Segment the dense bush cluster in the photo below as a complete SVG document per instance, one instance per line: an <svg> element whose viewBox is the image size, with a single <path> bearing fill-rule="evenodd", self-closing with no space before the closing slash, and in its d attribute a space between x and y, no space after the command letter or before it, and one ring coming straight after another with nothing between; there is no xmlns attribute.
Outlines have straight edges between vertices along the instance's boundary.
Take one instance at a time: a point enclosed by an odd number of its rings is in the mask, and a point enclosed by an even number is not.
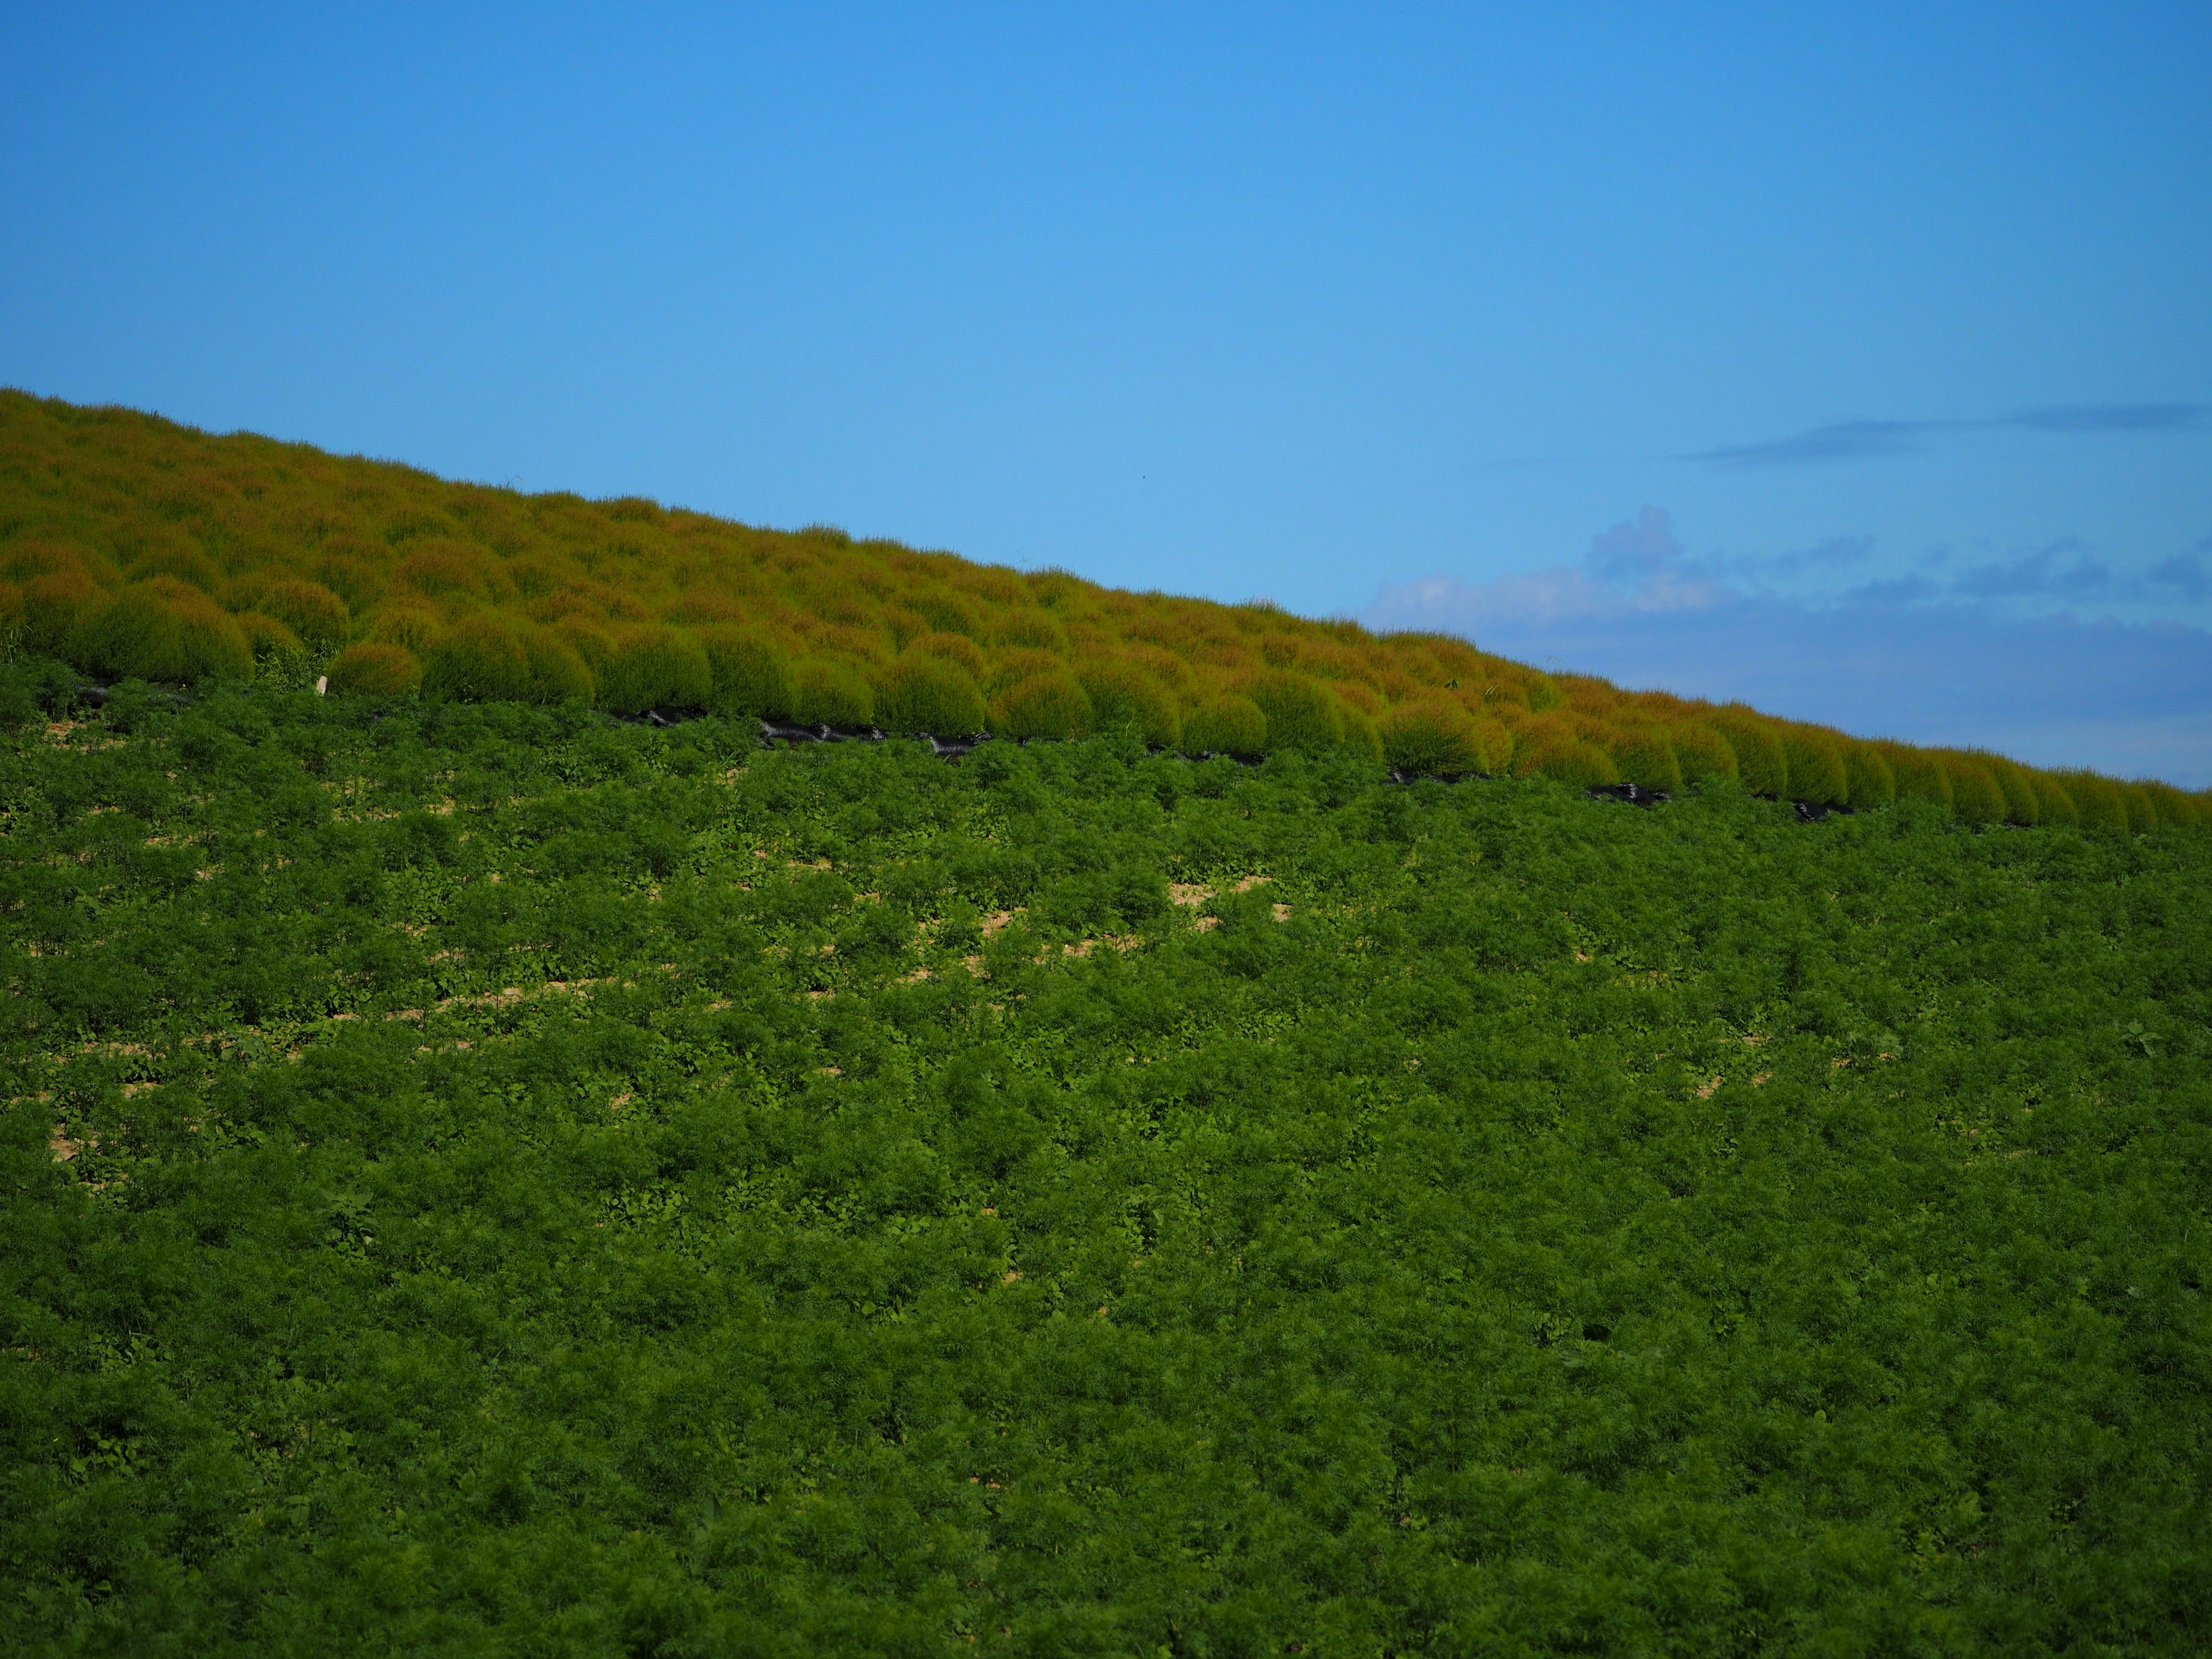
<svg viewBox="0 0 2212 1659"><path fill-rule="evenodd" d="M246 435L214 437L142 415L0 393L0 632L99 677L180 681L264 674L293 685L322 670L342 695L591 704L628 714L672 704L851 726L1066 738L1135 724L1154 746L1247 757L1345 749L1415 773L1533 775L1583 785L1630 781L1658 791L1729 776L1755 794L1857 807L1912 795L1974 823L2212 823L2206 796L2027 769L1992 755L1917 750L1576 676L1549 676L1439 635L1373 635L1354 623L1300 620L1265 604L1236 606L1104 589L1057 571L1026 574L823 529L774 532L641 501L520 495Z"/></svg>
<svg viewBox="0 0 2212 1659"><path fill-rule="evenodd" d="M2210 842L2162 827L1962 832L1923 784L1889 810L1809 823L1720 778L1651 813L1605 805L1542 778L1400 787L1345 750L1194 763L1148 751L1134 725L1073 744L986 745L951 767L910 741L767 752L734 720L648 730L567 703L379 702L233 687L192 705L133 684L102 708L1 737L0 1646L23 1652L697 1654L2142 1653L2191 1650L2212 1620L2212 1320ZM1487 715L1435 696L1382 710L1435 771L1498 770ZM1227 730L1329 718L1328 705L1260 678L1183 714ZM1798 735L1728 751L1859 784L1865 755ZM964 684L891 662L870 692L935 720ZM29 662L0 694L66 712L75 677ZM1967 814L2014 816L2011 775L1981 763ZM1081 705L1054 679L1021 702L1041 722ZM640 646L638 675L696 672L681 649ZM1121 683L1073 678L1095 716Z"/></svg>

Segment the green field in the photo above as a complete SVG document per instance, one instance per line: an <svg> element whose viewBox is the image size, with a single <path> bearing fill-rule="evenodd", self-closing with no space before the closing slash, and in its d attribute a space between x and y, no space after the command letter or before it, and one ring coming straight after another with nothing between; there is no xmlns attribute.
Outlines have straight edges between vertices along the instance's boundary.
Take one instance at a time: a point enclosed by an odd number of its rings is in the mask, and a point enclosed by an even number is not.
<svg viewBox="0 0 2212 1659"><path fill-rule="evenodd" d="M0 1000L0 1650L58 1654L2101 1654L2201 1650L2212 1636L2212 838L2196 830L1963 829L1926 800L1809 823L1724 781L1645 812L1541 778L1400 787L1352 751L1196 763L1148 751L1133 732L938 760L914 741L763 751L745 724L708 719L657 732L574 705L372 703L232 686L184 708L133 687L100 712L0 737L5 984Z"/></svg>

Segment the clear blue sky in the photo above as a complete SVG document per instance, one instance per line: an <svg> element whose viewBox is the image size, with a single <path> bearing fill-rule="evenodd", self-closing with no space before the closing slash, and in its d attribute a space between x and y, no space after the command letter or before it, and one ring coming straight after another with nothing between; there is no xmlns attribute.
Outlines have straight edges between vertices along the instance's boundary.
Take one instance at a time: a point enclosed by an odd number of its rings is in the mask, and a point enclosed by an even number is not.
<svg viewBox="0 0 2212 1659"><path fill-rule="evenodd" d="M1399 625L1455 627L1513 654L1902 734L2212 781L2212 10L2197 4L1229 9L272 8L0 7L0 383L408 460L453 476L660 498L772 525L823 520L981 558Z"/></svg>

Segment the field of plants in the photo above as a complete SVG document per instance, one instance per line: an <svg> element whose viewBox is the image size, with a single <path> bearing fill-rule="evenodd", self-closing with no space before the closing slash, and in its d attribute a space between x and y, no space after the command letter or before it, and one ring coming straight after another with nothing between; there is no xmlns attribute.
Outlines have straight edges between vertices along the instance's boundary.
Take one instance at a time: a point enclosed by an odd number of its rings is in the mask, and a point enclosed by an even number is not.
<svg viewBox="0 0 2212 1659"><path fill-rule="evenodd" d="M1972 828L1925 795L1814 823L1718 772L1650 811L1588 798L1580 775L1397 783L1356 743L1274 747L1257 766L1155 751L1135 701L1081 741L986 744L952 764L912 739L764 750L750 720L625 725L588 702L349 697L284 690L282 653L259 678L181 696L132 682L91 709L58 665L0 671L21 730L1 738L0 1648L57 1655L2118 1654L2202 1651L2211 1631L2212 840L2153 797L2084 827Z"/></svg>
<svg viewBox="0 0 2212 1659"><path fill-rule="evenodd" d="M633 498L609 501L491 489L246 434L216 437L127 410L82 408L0 390L0 641L63 659L100 680L326 682L336 695L588 704L614 712L703 708L841 727L1066 739L1135 723L1154 747L1244 757L1343 750L1419 775L1510 774L1667 793L1729 779L1753 795L1864 808L1923 799L1967 824L2084 825L2122 831L2212 823L2212 797L2157 784L2035 770L1986 753L1917 749L1513 663L1446 635L1373 635L1352 623L1301 620L1263 602L1237 605L1109 590L1061 572L1023 573L824 529L772 532Z"/></svg>

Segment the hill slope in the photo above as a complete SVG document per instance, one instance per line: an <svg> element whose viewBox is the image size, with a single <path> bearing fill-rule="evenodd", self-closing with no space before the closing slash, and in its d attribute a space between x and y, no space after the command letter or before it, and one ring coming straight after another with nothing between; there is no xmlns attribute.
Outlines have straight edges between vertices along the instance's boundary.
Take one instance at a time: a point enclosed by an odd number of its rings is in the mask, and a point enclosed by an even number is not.
<svg viewBox="0 0 2212 1659"><path fill-rule="evenodd" d="M1808 824L1725 783L1644 814L1544 779L1396 787L1355 755L1279 753L1256 769L1149 754L1133 732L938 762L911 743L764 751L743 725L622 726L576 705L377 704L246 685L179 711L132 691L85 723L3 738L5 984L0 1000L0 1582L16 1651L730 1654L2150 1652L2185 1649L2207 1626L2212 1008L2207 838L2191 832L1954 834L1932 802Z"/></svg>
<svg viewBox="0 0 2212 1659"><path fill-rule="evenodd" d="M618 711L693 705L848 726L1063 738L1133 721L1156 747L1249 755L1346 746L1415 773L1509 772L1590 784L1625 780L1662 792L1731 777L1755 793L1862 807L1924 798L1969 823L2063 822L2123 829L2212 822L2212 796L2023 768L1994 755L1917 750L1571 676L1552 677L1442 635L1373 635L1353 623L1304 621L1263 605L1233 606L1104 589L1059 572L1028 574L822 530L772 532L641 501L519 495L246 435L213 437L143 415L0 393L0 629L100 678L310 679L326 668L337 693L589 702Z"/></svg>

